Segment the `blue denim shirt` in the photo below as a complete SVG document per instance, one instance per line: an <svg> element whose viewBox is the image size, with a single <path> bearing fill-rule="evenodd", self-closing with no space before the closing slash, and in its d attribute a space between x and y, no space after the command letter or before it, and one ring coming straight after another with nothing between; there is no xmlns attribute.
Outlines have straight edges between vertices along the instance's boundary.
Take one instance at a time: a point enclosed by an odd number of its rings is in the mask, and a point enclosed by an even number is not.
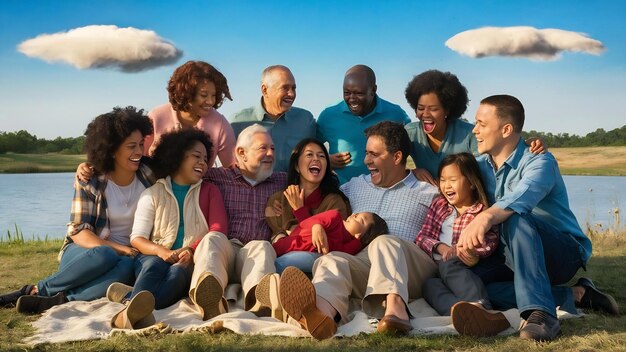
<svg viewBox="0 0 626 352"><path fill-rule="evenodd" d="M583 232L569 206L567 191L556 160L550 152L534 155L521 137L515 150L497 171L490 156L486 154L481 155L477 159L489 201L492 206L502 209L509 209L521 215L531 214L536 217L553 225L563 233L570 234L581 244L582 256L585 262L590 258L592 250L592 243Z"/></svg>

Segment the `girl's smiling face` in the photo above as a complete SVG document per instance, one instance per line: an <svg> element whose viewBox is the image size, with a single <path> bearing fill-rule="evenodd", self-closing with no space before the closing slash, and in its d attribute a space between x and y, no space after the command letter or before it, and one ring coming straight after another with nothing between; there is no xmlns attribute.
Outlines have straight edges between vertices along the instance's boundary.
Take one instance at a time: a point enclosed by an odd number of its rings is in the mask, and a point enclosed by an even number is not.
<svg viewBox="0 0 626 352"><path fill-rule="evenodd" d="M178 169L172 177L172 179L176 184L183 185L189 185L194 184L202 179L208 168L208 160L206 148L201 142L196 141L189 150L186 151L184 155L184 159Z"/></svg>
<svg viewBox="0 0 626 352"><path fill-rule="evenodd" d="M439 182L439 188L441 192L450 204L458 210L460 208L472 206L476 201L473 196L473 192L472 187L469 181L461 172L459 168L456 164L451 164L444 167L441 171Z"/></svg>

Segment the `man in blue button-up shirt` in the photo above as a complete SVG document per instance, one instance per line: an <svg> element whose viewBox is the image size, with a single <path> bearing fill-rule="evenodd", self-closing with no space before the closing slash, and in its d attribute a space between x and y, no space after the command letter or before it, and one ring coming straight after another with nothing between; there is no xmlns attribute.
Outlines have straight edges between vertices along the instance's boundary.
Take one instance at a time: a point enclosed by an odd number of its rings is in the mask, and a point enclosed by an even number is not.
<svg viewBox="0 0 626 352"><path fill-rule="evenodd" d="M520 338L546 341L554 339L561 330L556 315L555 297L552 286L563 284L570 280L580 267L584 268L592 252L591 242L583 232L569 207L567 192L555 158L549 153L535 155L530 152L521 135L524 119L524 109L520 101L514 97L506 95L497 95L483 99L476 114L476 124L473 130L477 140L480 156L478 161L491 207L477 216L463 231L458 246L471 248L484 242L484 235L491 226L500 224L500 246L501 262L487 261L477 264L483 266L491 278L481 277L486 281L493 279L494 271L499 271L513 280L515 300L523 321L520 331ZM617 305L611 297L598 291L589 280L585 279L570 291L570 299L575 299L579 303L590 298L603 301L604 307L597 307L598 302L589 306L612 312L617 310ZM473 314L477 321L464 323L474 325L484 323L489 312L482 315ZM455 313L462 315L466 313L462 309ZM458 330L465 329L461 325Z"/></svg>

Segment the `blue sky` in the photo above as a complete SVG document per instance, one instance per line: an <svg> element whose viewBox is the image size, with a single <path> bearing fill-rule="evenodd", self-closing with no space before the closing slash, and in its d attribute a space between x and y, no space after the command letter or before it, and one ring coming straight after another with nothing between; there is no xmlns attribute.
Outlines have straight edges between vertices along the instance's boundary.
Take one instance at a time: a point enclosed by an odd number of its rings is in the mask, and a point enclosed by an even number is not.
<svg viewBox="0 0 626 352"><path fill-rule="evenodd" d="M316 116L325 107L341 100L343 74L352 65L361 63L371 66L377 74L379 96L402 106L412 117L414 115L404 97L404 88L413 76L429 68L454 72L468 89L471 103L464 117L473 122L478 102L485 96L503 93L515 95L524 103L527 113L525 129L583 134L602 128L608 130L626 125L626 20L626 1L528 1L513 3L506 1L221 1L23 1L0 0L0 131L26 130L44 138L79 136L92 118L117 106L133 105L148 110L167 101L166 84L174 68L188 60L204 60L214 65L227 77L234 101L226 101L219 111L226 116L257 103L260 96L259 82L262 69L271 64L285 64L293 70L298 88L295 105L308 109ZM77 69L69 64L51 63L24 55L17 48L19 44L38 35L62 32L90 25L113 25L154 31L184 53L176 63L137 73L126 73L111 69ZM462 55L445 46L445 42L458 33L487 26L530 26L540 29L551 28L584 33L603 44L606 50L600 55L566 52L555 61L532 61L528 59L496 56L477 59Z"/></svg>

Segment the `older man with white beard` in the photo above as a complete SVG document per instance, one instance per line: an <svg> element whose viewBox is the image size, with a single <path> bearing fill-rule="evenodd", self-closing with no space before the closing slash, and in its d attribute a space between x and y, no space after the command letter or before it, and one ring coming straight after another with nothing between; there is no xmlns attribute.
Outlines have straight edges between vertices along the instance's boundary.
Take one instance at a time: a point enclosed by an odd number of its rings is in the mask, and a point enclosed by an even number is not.
<svg viewBox="0 0 626 352"><path fill-rule="evenodd" d="M200 278L208 287L209 294L204 297L198 297L198 304L204 307L206 319L228 311L224 296L224 289L230 283L241 283L244 295L244 309L249 310L256 302L254 288L265 274L275 272L274 262L276 255L270 243L271 230L265 221L264 209L270 196L274 193L286 187L286 174L281 172L273 173L274 161L274 145L271 137L266 129L257 123L244 129L239 135L235 148L237 167L231 168L209 168L206 177L218 187L222 193L228 217L228 235L217 233L209 233L195 251L207 254L200 257L208 263L195 263L207 267L208 279Z"/></svg>

